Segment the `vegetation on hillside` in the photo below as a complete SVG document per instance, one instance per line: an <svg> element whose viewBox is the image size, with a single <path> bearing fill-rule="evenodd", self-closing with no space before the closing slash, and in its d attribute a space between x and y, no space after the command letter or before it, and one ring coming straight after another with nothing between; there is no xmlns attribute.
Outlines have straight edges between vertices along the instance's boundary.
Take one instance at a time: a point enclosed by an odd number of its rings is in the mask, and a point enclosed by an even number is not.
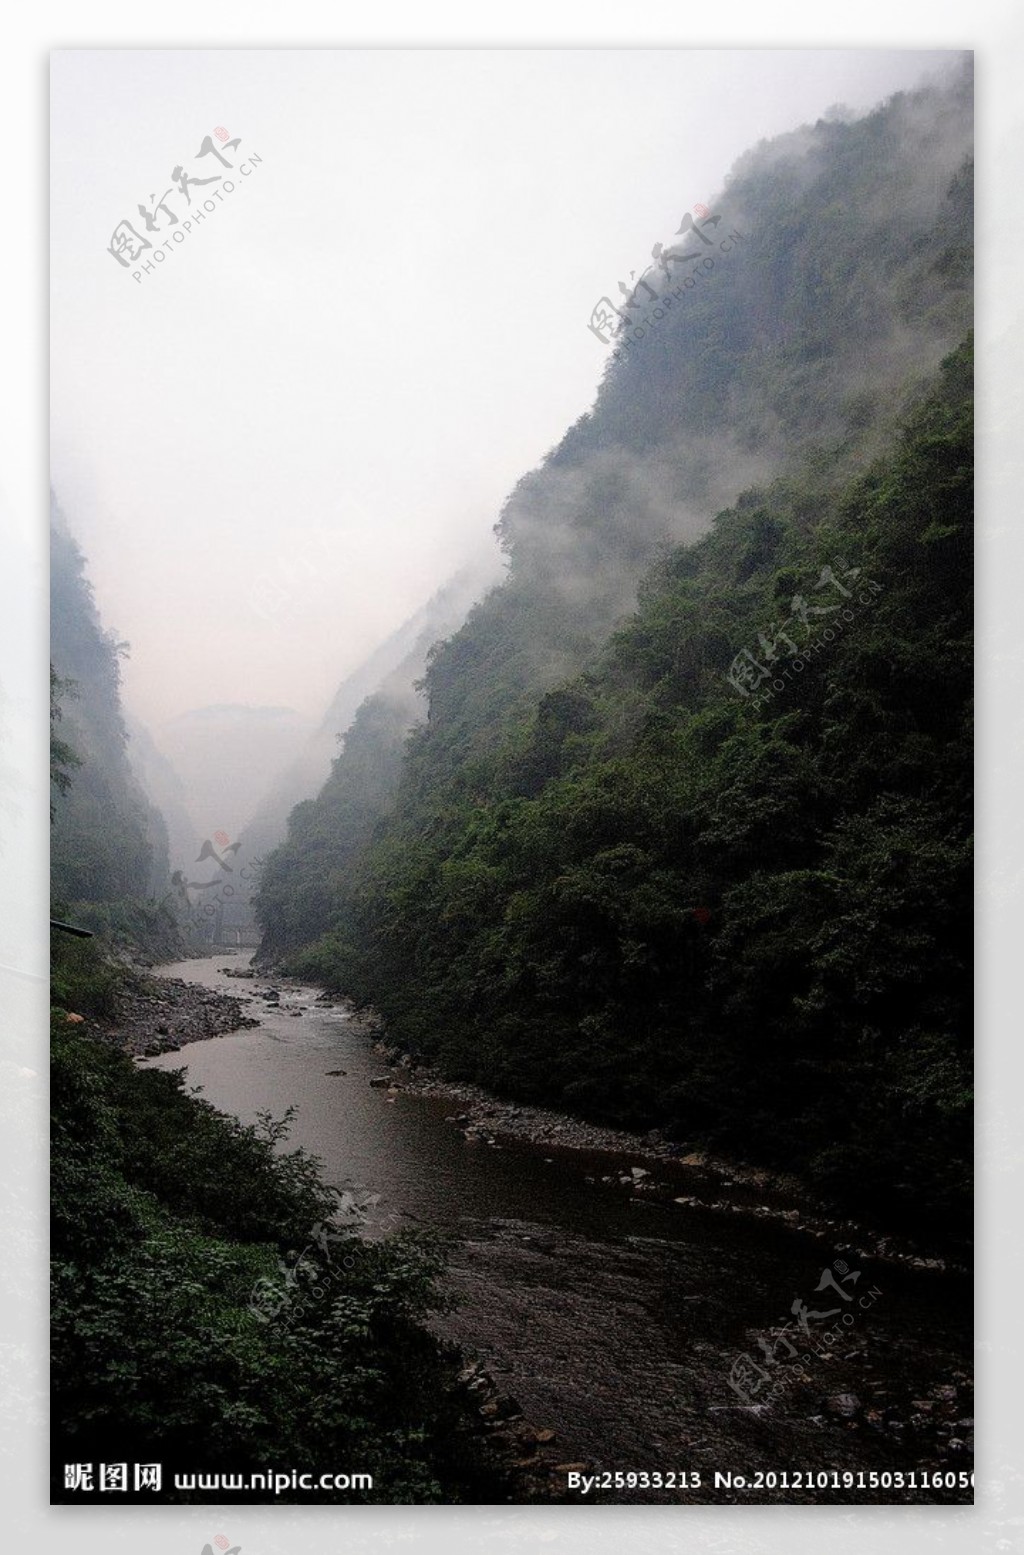
<svg viewBox="0 0 1024 1555"><path fill-rule="evenodd" d="M207 1501L209 1491L174 1488L174 1474L344 1470L372 1474L373 1490L288 1490L280 1500L440 1503L502 1499L502 1483L480 1448L471 1405L456 1385L456 1356L427 1333L421 1318L441 1303L436 1282L444 1260L438 1243L415 1235L365 1241L337 1215L336 1195L322 1185L315 1161L299 1150L281 1151L282 1125L245 1126L186 1091L182 1073L140 1069L56 1006L52 1026L52 1302L54 1499L88 1499L63 1485L63 1464L161 1463L161 1493L129 1486L126 1500ZM65 965L58 993L77 1009L98 1003L110 972L86 943L75 971ZM217 1489L217 1501L273 1501L273 1492Z"/></svg>
<svg viewBox="0 0 1024 1555"><path fill-rule="evenodd" d="M50 670L51 894L54 916L68 918L102 936L111 948L134 950L167 959L181 949L181 935L168 867L166 829L161 814L150 804L131 771L126 750L127 737L120 699L120 665L128 647L103 627L85 572L85 561L54 502L51 526L51 666Z"/></svg>
<svg viewBox="0 0 1024 1555"><path fill-rule="evenodd" d="M860 121L822 123L747 154L728 183L721 207L744 241L634 349L611 364L595 407L511 496L499 526L511 573L432 654L424 681L429 717L408 741L381 747L382 710L367 703L322 794L294 814L288 841L266 861L258 902L267 953L380 1011L395 1042L511 1097L557 1103L596 1119L698 1139L799 1170L847 1201L942 1230L964 1229L970 1198L968 1061L971 465L969 84L966 76L895 100Z"/></svg>
<svg viewBox="0 0 1024 1555"><path fill-rule="evenodd" d="M179 921L166 900L147 893L166 870L153 817L126 764L117 672L120 647L100 626L77 548L59 524L54 535L54 658L50 681L55 910L96 931L92 940L55 932L51 952L53 1499L108 1499L96 1465L160 1464L160 1492L128 1482L125 1500L207 1501L210 1490L175 1486L174 1475L336 1470L373 1476L373 1488L288 1489L284 1501L444 1502L502 1500L505 1484L481 1447L473 1405L457 1385L458 1356L430 1334L422 1319L439 1306L443 1247L428 1236L365 1240L344 1217L310 1156L282 1150L283 1124L246 1127L185 1090L183 1071L141 1070L108 1035L131 972L114 950L167 956L180 949ZM250 1502L276 1499L239 1477L236 1490L219 1486L216 1500ZM65 1483L65 1465L92 1465L92 1488Z"/></svg>

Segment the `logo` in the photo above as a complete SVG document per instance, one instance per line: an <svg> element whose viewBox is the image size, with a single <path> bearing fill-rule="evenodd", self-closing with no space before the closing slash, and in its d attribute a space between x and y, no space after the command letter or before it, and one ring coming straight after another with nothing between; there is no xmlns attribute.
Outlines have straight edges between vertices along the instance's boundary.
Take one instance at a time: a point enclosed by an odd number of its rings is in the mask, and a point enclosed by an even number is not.
<svg viewBox="0 0 1024 1555"><path fill-rule="evenodd" d="M225 195L232 195L239 186L217 166L246 180L263 160L256 152L238 159L241 137L230 137L226 128L218 126L212 136L206 134L190 160L191 172L179 161L168 175L171 185L158 195L159 183L136 206L137 215L122 218L115 227L106 251L140 285L146 273L153 273L209 216L216 213ZM224 153L229 151L237 160L231 161Z"/></svg>

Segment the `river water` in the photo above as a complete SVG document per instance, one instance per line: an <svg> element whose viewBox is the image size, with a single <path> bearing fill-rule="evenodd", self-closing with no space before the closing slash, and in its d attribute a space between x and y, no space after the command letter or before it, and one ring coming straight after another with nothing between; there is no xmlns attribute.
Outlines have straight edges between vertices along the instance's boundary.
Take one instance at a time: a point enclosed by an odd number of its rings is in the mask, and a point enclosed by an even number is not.
<svg viewBox="0 0 1024 1555"><path fill-rule="evenodd" d="M230 979L219 968L247 963L222 951L215 957L162 967L162 973L245 998L261 1026L140 1061L163 1069L186 1068L188 1081L217 1107L251 1123L259 1112L297 1109L286 1147L301 1145L320 1158L327 1182L376 1196L365 1230L375 1236L406 1227L437 1227L454 1236L448 1284L460 1305L433 1325L482 1362L533 1425L555 1430L554 1459L599 1471L701 1473L701 1487L616 1489L595 1498L614 1501L969 1502L971 1490L756 1486L757 1472L971 1470L970 1291L961 1277L865 1260L776 1222L655 1203L618 1184L632 1158L507 1142L500 1150L467 1139L444 1118L461 1108L445 1098L373 1088L369 1081L387 1072L361 1024L342 1008L316 1007L317 990L274 981L282 999L276 1008L258 995L268 984ZM747 1488L713 1488L714 1472L747 1475ZM793 1378L790 1338L805 1361L803 1380Z"/></svg>

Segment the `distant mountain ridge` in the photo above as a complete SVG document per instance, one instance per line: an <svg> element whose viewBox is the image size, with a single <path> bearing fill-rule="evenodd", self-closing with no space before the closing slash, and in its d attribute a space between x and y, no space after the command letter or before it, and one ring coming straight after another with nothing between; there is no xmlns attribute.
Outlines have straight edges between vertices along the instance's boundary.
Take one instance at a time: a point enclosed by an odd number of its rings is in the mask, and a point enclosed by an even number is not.
<svg viewBox="0 0 1024 1555"><path fill-rule="evenodd" d="M264 857L285 838L289 813L300 802L313 798L321 789L339 752L341 736L348 730L361 704L378 690L408 706L410 728L423 707L413 685L424 672L427 653L434 643L458 628L481 591L500 576L500 558L495 554L462 569L386 640L358 668L341 682L322 720L293 761L279 775L258 804L240 835L247 856Z"/></svg>

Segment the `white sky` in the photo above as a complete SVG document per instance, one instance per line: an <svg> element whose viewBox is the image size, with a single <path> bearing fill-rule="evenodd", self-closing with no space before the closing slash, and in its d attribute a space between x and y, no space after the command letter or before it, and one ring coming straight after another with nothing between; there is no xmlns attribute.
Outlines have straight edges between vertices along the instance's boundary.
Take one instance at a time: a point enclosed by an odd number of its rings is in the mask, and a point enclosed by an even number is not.
<svg viewBox="0 0 1024 1555"><path fill-rule="evenodd" d="M591 307L675 231L684 209L712 200L733 160L752 143L817 117L837 100L862 110L940 64L948 55L906 51L122 51L59 51L52 64L52 458L56 492L85 551L104 622L133 644L124 679L127 706L152 724L208 703L283 704L318 717L342 677L489 536L504 496L592 401L606 353L586 328ZM242 141L231 161L255 151L264 160L140 285L106 251L115 225L169 187L178 162L193 176L232 175L195 152L217 125ZM185 215L177 189L167 203Z"/></svg>

